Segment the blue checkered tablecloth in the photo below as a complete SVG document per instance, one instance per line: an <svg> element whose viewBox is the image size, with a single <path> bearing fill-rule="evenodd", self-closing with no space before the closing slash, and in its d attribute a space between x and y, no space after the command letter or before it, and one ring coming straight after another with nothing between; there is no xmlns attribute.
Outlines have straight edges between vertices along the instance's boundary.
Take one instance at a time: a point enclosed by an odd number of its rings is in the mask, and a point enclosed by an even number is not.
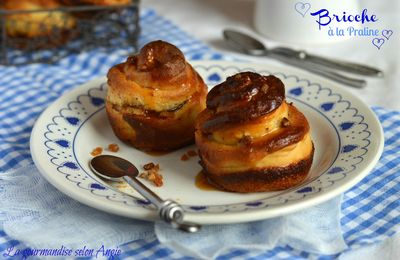
<svg viewBox="0 0 400 260"><path fill-rule="evenodd" d="M126 59L126 51L118 50L111 53L99 52L88 52L67 57L54 65L40 64L28 65L21 67L0 67L0 172L5 172L32 163L29 147L30 134L35 121L43 110L57 98L65 92L90 80L106 73L110 66ZM385 147L382 157L372 172L353 188L344 194L341 221L344 237L349 249L343 253L375 243L381 242L399 231L400 213L399 197L400 187L400 111L389 111L382 108L372 108L377 114L385 132ZM180 48L189 60L209 59L219 59L224 58L220 54L212 51L209 47L188 35L166 19L158 15L153 10L143 10L141 14L141 27L140 46L151 40L161 39L171 42ZM120 246L122 253L118 258L145 259L193 259L172 251L159 243L155 237L145 240L134 241ZM339 256L319 256L304 252L286 246L263 252L240 249L231 251L219 256L217 259L301 259L310 258L331 259ZM12 246L25 250L26 246L8 236L4 231L0 230L0 249L1 255L8 248Z"/></svg>

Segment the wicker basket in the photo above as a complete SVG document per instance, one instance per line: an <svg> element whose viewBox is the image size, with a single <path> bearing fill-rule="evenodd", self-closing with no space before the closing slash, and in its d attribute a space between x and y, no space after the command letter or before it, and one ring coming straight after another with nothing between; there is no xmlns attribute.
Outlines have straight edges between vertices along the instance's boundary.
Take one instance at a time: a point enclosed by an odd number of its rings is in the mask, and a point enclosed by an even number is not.
<svg viewBox="0 0 400 260"><path fill-rule="evenodd" d="M53 63L66 56L71 54L96 48L100 51L114 49L125 49L129 52L137 51L137 41L140 33L139 20L139 0L132 0L131 4L127 5L103 6L67 6L54 9L32 10L0 10L1 45L0 46L0 63L4 65L20 65L39 62L44 63ZM36 21L39 16L39 22L32 23L19 18L25 15L35 15ZM25 33L23 34L14 32L16 31Z"/></svg>

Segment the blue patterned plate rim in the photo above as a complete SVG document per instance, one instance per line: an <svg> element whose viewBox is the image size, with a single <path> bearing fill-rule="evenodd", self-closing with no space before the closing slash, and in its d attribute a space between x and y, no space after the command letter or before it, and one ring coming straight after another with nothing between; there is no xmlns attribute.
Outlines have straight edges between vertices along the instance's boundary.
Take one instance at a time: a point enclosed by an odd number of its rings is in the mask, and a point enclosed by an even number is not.
<svg viewBox="0 0 400 260"><path fill-rule="evenodd" d="M305 113L310 122L317 153L309 179L299 186L282 192L244 195L221 192L206 192L189 186L193 178L182 178L179 174L168 182L176 184L164 189L156 190L162 197L171 196L181 202L187 212L187 219L205 224L243 222L279 216L312 206L334 197L355 185L370 171L377 162L383 150L383 131L378 119L365 103L340 86L314 75L293 69L274 68L269 65L219 61L202 61L191 63L210 87L222 81L228 76L240 71L254 71L264 74L273 74L281 78L285 83L288 101L293 101L298 108ZM154 208L139 196L132 197L101 181L88 170L87 163L90 157L86 149L97 146L95 142L102 139L114 140L104 125L96 126L105 122L104 100L106 88L106 78L100 78L87 83L63 95L44 111L35 124L31 137L31 151L34 162L44 177L57 188L69 196L89 206L115 214L141 219L152 220L157 218ZM126 148L127 156L132 156L141 160L149 159L133 148ZM166 170L171 176L177 173L169 169L170 162L166 159L161 166L166 165ZM186 170L198 167L196 162L188 166L181 164ZM181 196L174 193L179 188L183 188ZM168 160L179 158L180 154L177 153Z"/></svg>

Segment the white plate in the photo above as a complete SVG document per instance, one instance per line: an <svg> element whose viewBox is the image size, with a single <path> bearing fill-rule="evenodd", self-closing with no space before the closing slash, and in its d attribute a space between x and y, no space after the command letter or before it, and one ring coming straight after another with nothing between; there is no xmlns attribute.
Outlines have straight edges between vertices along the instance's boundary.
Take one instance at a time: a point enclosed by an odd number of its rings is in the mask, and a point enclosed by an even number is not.
<svg viewBox="0 0 400 260"><path fill-rule="evenodd" d="M139 167L148 162L160 163L165 185L159 188L147 185L163 198L173 199L184 205L187 220L205 224L242 222L274 217L306 208L330 199L350 188L366 176L377 162L383 150L383 132L378 120L372 111L360 100L333 83L315 76L261 65L227 62L205 61L192 63L210 87L239 71L254 71L264 74L275 74L285 83L288 100L293 102L306 116L310 123L315 149L314 161L307 181L295 188L280 192L271 192L247 194L240 194L218 191L208 191L196 188L194 178L201 168L196 157L186 161L179 160L183 154L195 146L189 147L161 156L152 156L125 145L114 136L107 119L104 104L106 89L106 78L94 80L77 88L61 97L45 110L37 121L31 135L31 151L34 162L46 179L61 191L73 198L92 207L112 213L129 217L147 220L157 219L156 211L132 189L120 186L120 190L105 183L93 174L88 167L88 162L92 157L89 153L96 147L106 147L111 143L118 143L121 149L116 155L126 158ZM106 151L104 153L116 154Z"/></svg>

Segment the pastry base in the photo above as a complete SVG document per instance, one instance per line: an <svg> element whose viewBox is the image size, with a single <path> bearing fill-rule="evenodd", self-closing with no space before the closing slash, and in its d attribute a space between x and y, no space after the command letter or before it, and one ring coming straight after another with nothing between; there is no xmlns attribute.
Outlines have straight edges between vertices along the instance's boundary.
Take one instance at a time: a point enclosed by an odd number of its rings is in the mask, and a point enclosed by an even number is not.
<svg viewBox="0 0 400 260"><path fill-rule="evenodd" d="M122 113L114 109L110 103L106 103L106 109L108 117L114 132L117 137L124 142L138 149L145 151L171 151L194 143L194 133L193 118L195 113L191 112L197 108L187 109L188 111L185 118L163 117L148 116Z"/></svg>
<svg viewBox="0 0 400 260"><path fill-rule="evenodd" d="M204 173L208 179L210 183L219 189L235 192L243 193L258 192L275 191L284 190L297 185L301 183L307 176L312 164L314 151L314 146L312 151L307 158L284 167L272 167L263 169L251 170L243 172L236 172L221 174L216 174L209 172L202 162L200 162L203 166Z"/></svg>

